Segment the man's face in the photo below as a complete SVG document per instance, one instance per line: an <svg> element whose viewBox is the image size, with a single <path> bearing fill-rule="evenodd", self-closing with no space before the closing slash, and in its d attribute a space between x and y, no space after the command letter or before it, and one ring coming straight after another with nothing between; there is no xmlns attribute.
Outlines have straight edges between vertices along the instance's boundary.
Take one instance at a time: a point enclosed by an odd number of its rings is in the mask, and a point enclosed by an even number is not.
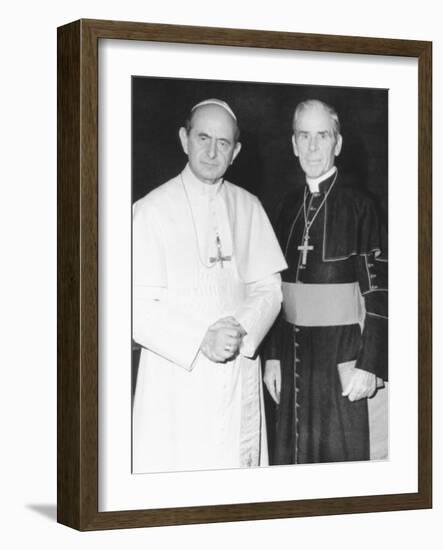
<svg viewBox="0 0 443 550"><path fill-rule="evenodd" d="M185 128L180 128L179 135L184 152L188 155L189 164L192 171L196 177L205 183L213 184L224 175L228 167L234 160L240 151L241 146L239 142L235 143L236 124L232 117L223 108L216 105L206 105L196 109L192 117L191 129L188 135Z"/></svg>
<svg viewBox="0 0 443 550"><path fill-rule="evenodd" d="M333 127L333 121L328 112L319 106L305 108L300 114L297 121L292 140L295 155L299 158L300 164L307 177L312 178L318 178L330 170L334 166L335 157L340 154L342 143L342 135L334 136Z"/></svg>

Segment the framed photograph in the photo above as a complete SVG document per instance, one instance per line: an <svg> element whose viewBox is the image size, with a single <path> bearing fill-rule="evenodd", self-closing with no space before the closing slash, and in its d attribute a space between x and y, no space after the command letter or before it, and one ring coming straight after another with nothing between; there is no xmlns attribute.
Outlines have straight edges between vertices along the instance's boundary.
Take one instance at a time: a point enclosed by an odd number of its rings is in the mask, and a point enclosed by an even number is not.
<svg viewBox="0 0 443 550"><path fill-rule="evenodd" d="M432 459L431 288L432 46L430 42L89 20L80 20L58 28L58 522L80 530L90 530L430 508L432 504Z"/></svg>

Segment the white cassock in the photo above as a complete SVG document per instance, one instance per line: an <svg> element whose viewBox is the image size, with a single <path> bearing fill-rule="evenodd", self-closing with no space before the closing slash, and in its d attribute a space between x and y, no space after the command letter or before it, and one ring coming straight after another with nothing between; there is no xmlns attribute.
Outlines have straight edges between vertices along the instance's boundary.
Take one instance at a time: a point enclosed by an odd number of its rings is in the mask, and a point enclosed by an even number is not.
<svg viewBox="0 0 443 550"><path fill-rule="evenodd" d="M201 183L187 166L181 174L153 191L135 203L133 225L133 338L142 346L133 409L133 473L248 467L268 464L260 364L256 354L257 348L276 318L281 306L280 271L287 267L268 219L258 199L246 191L226 181L212 185ZM238 356L234 360L223 363L212 362L202 354L199 348L209 326L224 316L234 316L247 332ZM228 261L211 263L210 258L217 257L216 235L220 237L221 253L232 258Z"/></svg>

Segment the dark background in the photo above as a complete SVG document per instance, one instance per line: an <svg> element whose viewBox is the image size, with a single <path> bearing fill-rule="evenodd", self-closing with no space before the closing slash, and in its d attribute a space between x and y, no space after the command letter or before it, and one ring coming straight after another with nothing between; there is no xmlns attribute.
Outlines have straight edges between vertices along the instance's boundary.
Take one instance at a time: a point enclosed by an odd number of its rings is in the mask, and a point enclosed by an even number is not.
<svg viewBox="0 0 443 550"><path fill-rule="evenodd" d="M132 77L133 101L133 197L134 201L162 183L175 176L183 169L186 159L178 139L178 131L193 105L204 99L215 97L227 101L236 114L241 132L242 151L226 174L228 180L247 189L259 197L268 213L272 215L276 205L295 185L303 183L302 172L292 150L291 138L293 112L298 102L312 98L323 100L338 110L344 147L336 163L339 168L355 176L357 183L376 195L383 210L387 214L388 138L388 90L379 89L199 80L150 77Z"/></svg>
<svg viewBox="0 0 443 550"><path fill-rule="evenodd" d="M378 89L282 84L179 79L133 76L132 82L132 189L134 202L151 190L175 176L183 169L187 161L178 138L178 132L193 106L204 99L218 98L228 102L237 117L241 133L242 150L226 174L226 179L258 195L272 220L279 204L295 186L304 184L303 174L293 153L291 141L293 112L299 102L308 99L320 99L334 107L339 115L344 147L335 162L339 169L354 176L357 184L365 188L378 199L379 204L387 219L388 163L388 90ZM138 362L138 350L136 345L133 356L133 390L135 385Z"/></svg>

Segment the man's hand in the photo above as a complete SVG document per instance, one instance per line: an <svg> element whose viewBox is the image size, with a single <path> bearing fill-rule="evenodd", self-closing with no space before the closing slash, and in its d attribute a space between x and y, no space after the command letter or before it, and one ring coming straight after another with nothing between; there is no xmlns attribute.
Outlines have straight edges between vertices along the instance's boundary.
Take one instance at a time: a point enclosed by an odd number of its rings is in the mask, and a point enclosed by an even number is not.
<svg viewBox="0 0 443 550"><path fill-rule="evenodd" d="M348 385L343 392L342 395L348 398L351 402L370 397L375 393L377 381L375 375L369 372L356 368L354 373Z"/></svg>
<svg viewBox="0 0 443 550"><path fill-rule="evenodd" d="M237 354L242 342L243 337L246 333L240 323L238 323L234 317L226 317L220 319L215 323L209 327L200 347L203 354L212 361L217 362L224 362L234 358Z"/></svg>
<svg viewBox="0 0 443 550"><path fill-rule="evenodd" d="M281 366L279 360L267 360L265 364L265 369L264 376L263 380L271 396L277 405L280 403L281 381Z"/></svg>
<svg viewBox="0 0 443 550"><path fill-rule="evenodd" d="M232 316L228 316L217 320L217 325L218 323L235 328L240 332L241 337L245 336L246 332L241 324Z"/></svg>

